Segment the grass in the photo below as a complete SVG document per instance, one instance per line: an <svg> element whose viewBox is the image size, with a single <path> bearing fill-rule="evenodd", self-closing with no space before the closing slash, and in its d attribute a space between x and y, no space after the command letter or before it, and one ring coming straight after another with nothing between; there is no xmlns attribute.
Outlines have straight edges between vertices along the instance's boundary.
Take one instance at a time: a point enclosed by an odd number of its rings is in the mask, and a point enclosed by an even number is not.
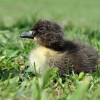
<svg viewBox="0 0 100 100"><path fill-rule="evenodd" d="M81 41L89 44L96 48L99 52L100 50L100 16L99 12L100 6L99 8L100 1L98 0L90 0L86 1L86 0L82 1L78 0L44 0L0 0L0 100L23 100L21 99L30 100L99 100L100 98L100 64L99 64L96 72L92 73L85 74L82 72L78 75L74 73L70 74L66 76L65 83L61 82L64 81L56 74L57 68L50 69L45 72L43 76L37 76L39 75L34 76L33 74L33 70L28 68L29 64L28 59L28 55L31 49L34 48L35 43L31 40L25 39L21 39L19 36L20 33L24 31L28 31L34 22L35 23L38 19L42 18L53 19L57 21L63 25L66 38L73 39L78 39ZM55 81L57 82L53 82L53 78ZM22 68L25 67L25 69Z"/></svg>

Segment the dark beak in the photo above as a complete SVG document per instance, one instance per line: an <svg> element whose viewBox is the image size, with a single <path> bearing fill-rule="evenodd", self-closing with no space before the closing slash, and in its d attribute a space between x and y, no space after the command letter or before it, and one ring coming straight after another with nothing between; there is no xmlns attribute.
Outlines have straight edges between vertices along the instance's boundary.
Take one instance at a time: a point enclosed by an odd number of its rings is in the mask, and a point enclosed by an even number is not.
<svg viewBox="0 0 100 100"><path fill-rule="evenodd" d="M24 32L19 36L22 38L27 38L34 39L35 35L34 33L36 33L34 31L30 31L28 32Z"/></svg>

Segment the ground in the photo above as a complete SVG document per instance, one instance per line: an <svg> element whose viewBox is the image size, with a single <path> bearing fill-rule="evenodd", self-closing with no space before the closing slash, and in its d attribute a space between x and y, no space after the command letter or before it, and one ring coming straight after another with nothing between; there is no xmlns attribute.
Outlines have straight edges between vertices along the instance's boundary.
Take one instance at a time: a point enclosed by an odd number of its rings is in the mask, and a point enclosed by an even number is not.
<svg viewBox="0 0 100 100"><path fill-rule="evenodd" d="M33 75L32 69L28 69L29 65L28 58L29 53L32 48L34 48L35 42L31 40L25 39L21 39L19 36L20 33L24 31L28 31L31 27L37 20L42 18L45 19L52 19L60 23L64 30L65 35L66 37L64 38L73 39L77 39L81 41L82 42L87 43L94 47L95 48L100 52L100 10L100 1L98 0L64 0L0 0L0 100L23 100L21 99L30 100L83 100L99 100L100 98L100 59L98 62L97 71L95 72L86 74L82 72L78 75L73 72L73 73L66 76L65 82L62 82L62 79L56 74L57 70L57 68L51 69L46 71L41 78L36 72L36 76ZM52 81L55 80L55 82ZM24 69L22 68L25 67Z"/></svg>

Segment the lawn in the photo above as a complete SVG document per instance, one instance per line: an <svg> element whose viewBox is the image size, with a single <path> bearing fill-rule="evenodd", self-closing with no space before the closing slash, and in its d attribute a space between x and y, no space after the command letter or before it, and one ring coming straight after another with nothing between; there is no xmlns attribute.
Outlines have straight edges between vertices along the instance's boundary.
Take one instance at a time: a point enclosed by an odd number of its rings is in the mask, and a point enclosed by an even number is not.
<svg viewBox="0 0 100 100"><path fill-rule="evenodd" d="M100 98L100 60L99 58L99 63L97 67L97 71L95 72L86 74L82 72L78 75L73 72L73 73L66 76L65 82L61 82L64 81L56 74L57 70L57 68L56 67L48 70L40 77L36 72L36 76L34 76L33 71L29 66L28 56L31 49L33 49L35 45L35 42L31 40L26 39L22 39L18 36L21 32L30 30L31 27L37 20L42 19L52 19L60 23L64 30L65 35L66 37L64 38L73 39L77 39L83 42L87 43L91 45L98 50L100 55L100 1L98 0L64 0L0 0L0 100L24 100L22 99L29 100L99 100ZM53 82L54 79L57 82Z"/></svg>

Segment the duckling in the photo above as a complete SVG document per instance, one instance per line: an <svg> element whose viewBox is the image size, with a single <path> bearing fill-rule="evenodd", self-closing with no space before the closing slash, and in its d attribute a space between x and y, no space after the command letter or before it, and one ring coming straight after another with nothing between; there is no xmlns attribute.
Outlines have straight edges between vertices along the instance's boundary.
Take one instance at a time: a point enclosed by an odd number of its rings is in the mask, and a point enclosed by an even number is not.
<svg viewBox="0 0 100 100"><path fill-rule="evenodd" d="M37 72L41 72L45 70L47 66L52 67L56 66L57 68L58 66L58 73L61 77L62 76L72 71L72 70L76 73L85 72L85 73L89 72L94 71L96 70L96 66L98 58L98 52L93 48L92 47L85 44L83 44L79 42L68 40L64 38L64 34L62 29L60 25L57 23L53 21L49 20L40 20L32 27L31 31L24 33L23 32L20 36L23 38L28 38L36 40L38 44L39 44L37 48L32 50L30 54L29 58L31 65L34 65L35 62L36 66L36 70Z"/></svg>

